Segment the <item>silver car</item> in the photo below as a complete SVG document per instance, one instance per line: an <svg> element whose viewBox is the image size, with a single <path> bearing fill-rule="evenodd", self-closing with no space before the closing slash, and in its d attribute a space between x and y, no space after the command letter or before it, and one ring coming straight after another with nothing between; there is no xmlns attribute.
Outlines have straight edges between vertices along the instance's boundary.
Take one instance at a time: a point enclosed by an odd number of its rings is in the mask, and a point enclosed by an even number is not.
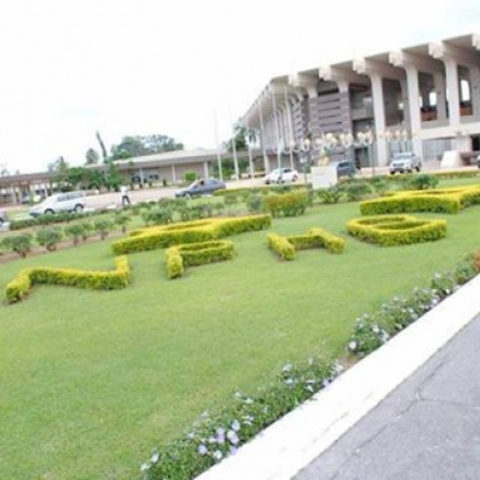
<svg viewBox="0 0 480 480"><path fill-rule="evenodd" d="M421 158L412 152L402 152L394 154L393 158L389 166L390 172L391 174L400 173L412 173L415 169L418 173L422 167L422 163Z"/></svg>
<svg viewBox="0 0 480 480"><path fill-rule="evenodd" d="M29 210L29 214L34 217L46 214L54 214L62 212L70 212L81 213L85 207L84 192L79 191L77 192L68 192L56 194L49 197L39 204L33 207Z"/></svg>

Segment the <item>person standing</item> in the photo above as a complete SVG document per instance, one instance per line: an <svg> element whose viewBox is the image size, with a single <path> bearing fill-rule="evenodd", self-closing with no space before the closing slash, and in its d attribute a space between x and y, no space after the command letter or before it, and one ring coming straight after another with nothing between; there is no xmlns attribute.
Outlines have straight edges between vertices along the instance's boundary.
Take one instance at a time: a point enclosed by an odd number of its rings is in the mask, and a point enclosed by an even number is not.
<svg viewBox="0 0 480 480"><path fill-rule="evenodd" d="M121 195L122 207L123 207L128 204L129 205L131 205L130 198L129 200L128 190L127 186L123 185L121 185L120 188Z"/></svg>

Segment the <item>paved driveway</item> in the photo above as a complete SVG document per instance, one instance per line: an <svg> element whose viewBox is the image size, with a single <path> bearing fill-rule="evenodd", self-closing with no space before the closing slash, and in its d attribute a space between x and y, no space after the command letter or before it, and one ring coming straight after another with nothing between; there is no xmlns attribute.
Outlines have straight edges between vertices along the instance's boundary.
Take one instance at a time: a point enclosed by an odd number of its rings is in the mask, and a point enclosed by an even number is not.
<svg viewBox="0 0 480 480"><path fill-rule="evenodd" d="M448 344L332 446L298 474L294 480L480 480L480 317L473 321Z"/></svg>

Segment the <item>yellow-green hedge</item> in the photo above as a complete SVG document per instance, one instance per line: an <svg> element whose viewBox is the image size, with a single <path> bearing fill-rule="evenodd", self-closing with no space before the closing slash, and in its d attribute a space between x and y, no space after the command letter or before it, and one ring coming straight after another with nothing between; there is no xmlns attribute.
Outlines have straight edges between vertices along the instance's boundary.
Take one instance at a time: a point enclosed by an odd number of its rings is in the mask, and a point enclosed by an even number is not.
<svg viewBox="0 0 480 480"><path fill-rule="evenodd" d="M211 241L178 245L170 247L165 253L167 277L171 279L181 277L184 273L186 266L195 266L232 259L235 253L233 242L224 240Z"/></svg>
<svg viewBox="0 0 480 480"><path fill-rule="evenodd" d="M294 260L297 250L313 248L325 248L331 253L343 253L346 243L343 238L332 234L321 228L311 228L306 234L293 236L284 237L274 233L267 235L267 240L269 247L279 255L282 259L289 260Z"/></svg>
<svg viewBox="0 0 480 480"><path fill-rule="evenodd" d="M410 215L382 215L380 216L366 217L354 219L347 222L346 227L348 233L364 241L377 244L384 246L394 246L425 242L438 240L446 236L447 221L443 220L420 219Z"/></svg>
<svg viewBox="0 0 480 480"><path fill-rule="evenodd" d="M309 193L305 190L300 190L296 191L293 191L281 194L273 194L265 196L265 208L274 218L281 215L286 216L296 216L304 214L309 202Z"/></svg>
<svg viewBox="0 0 480 480"><path fill-rule="evenodd" d="M471 205L480 203L480 185L476 186L470 186L453 188L429 190L408 191L391 193L384 197L361 202L360 208L362 215L374 215L404 213L427 212L457 213L461 210Z"/></svg>
<svg viewBox="0 0 480 480"><path fill-rule="evenodd" d="M250 216L225 218L219 218L180 223L169 225L138 229L131 232L129 237L112 242L112 248L115 254L124 254L169 247L174 245L203 242L213 240L240 233L251 231L261 230L270 227L272 219L270 215L254 215Z"/></svg>
<svg viewBox="0 0 480 480"><path fill-rule="evenodd" d="M124 288L130 283L130 270L127 257L123 256L115 258L116 269L112 271L89 271L67 268L39 267L34 267L23 269L12 281L7 284L5 291L6 298L8 303L14 303L22 300L26 297L33 286L41 284L52 285L72 286L80 288L108 290Z"/></svg>

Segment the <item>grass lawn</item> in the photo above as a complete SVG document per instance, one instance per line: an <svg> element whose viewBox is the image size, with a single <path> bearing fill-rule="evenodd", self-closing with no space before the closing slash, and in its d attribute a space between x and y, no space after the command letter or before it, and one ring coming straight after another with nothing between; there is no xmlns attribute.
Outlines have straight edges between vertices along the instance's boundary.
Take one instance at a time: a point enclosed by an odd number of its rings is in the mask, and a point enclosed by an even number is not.
<svg viewBox="0 0 480 480"><path fill-rule="evenodd" d="M0 305L0 469L2 479L85 480L139 478L139 464L161 443L182 433L203 410L223 404L237 388L249 392L276 374L287 361L305 359L313 352L329 357L341 356L357 315L374 310L384 301L425 282L434 272L450 268L464 254L480 246L480 207L471 208L457 215L418 215L448 220L448 237L438 242L391 248L374 247L348 237L346 253L334 256L323 250L302 251L294 262L281 262L266 248L265 231L232 236L239 254L233 261L187 269L183 279L168 281L163 267L163 250L130 255L134 278L132 286L123 291L96 292L56 287L36 287L27 301L11 306ZM107 269L114 267L108 241L0 265L0 290L23 266L44 265ZM286 234L301 233L316 225L344 235L344 222L359 215L357 203L316 207L300 218L275 220L272 230Z"/></svg>

